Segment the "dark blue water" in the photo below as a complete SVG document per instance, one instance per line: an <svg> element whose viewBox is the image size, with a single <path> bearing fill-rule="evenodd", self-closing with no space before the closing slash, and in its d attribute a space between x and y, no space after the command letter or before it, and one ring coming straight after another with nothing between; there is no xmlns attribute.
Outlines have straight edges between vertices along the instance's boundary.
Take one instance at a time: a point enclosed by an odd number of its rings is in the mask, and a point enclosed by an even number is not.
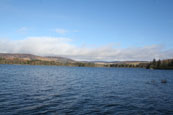
<svg viewBox="0 0 173 115"><path fill-rule="evenodd" d="M12 65L0 65L0 115L33 115L40 114L65 115L63 114L72 115L84 115L89 114L93 115L112 114L130 114L134 115L135 114L142 115L149 114L153 115L166 114L173 114L173 70L152 70L128 68L104 68L72 67L41 66L34 66ZM161 83L162 78L168 81L166 84Z"/></svg>

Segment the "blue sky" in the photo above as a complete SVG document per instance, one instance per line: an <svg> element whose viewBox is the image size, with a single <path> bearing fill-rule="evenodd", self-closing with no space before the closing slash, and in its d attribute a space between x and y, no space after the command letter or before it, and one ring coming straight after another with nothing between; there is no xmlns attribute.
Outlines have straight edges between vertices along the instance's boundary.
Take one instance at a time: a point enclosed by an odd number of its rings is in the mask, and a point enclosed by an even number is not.
<svg viewBox="0 0 173 115"><path fill-rule="evenodd" d="M41 37L68 38L71 40L70 45L77 47L82 47L84 46L88 48L92 47L93 48L102 47L111 45L112 48L124 49L133 48L141 48L155 45L165 47L161 50L172 50L173 46L173 0L0 0L0 39L3 40L7 39L13 41L18 41L25 40L29 37Z"/></svg>

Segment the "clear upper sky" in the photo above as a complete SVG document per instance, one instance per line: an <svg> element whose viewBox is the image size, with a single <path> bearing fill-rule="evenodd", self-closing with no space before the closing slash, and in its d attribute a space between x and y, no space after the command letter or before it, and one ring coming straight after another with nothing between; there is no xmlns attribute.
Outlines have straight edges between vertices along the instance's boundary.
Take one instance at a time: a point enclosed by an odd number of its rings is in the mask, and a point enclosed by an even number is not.
<svg viewBox="0 0 173 115"><path fill-rule="evenodd" d="M82 45L101 46L109 44L113 44L115 48L116 47L124 48L133 47L141 47L151 45L162 45L169 49L169 48L173 48L173 0L0 0L0 38L6 38L14 40L21 40L28 37L33 36L45 36L60 37L64 37L72 39L72 43L78 46Z"/></svg>

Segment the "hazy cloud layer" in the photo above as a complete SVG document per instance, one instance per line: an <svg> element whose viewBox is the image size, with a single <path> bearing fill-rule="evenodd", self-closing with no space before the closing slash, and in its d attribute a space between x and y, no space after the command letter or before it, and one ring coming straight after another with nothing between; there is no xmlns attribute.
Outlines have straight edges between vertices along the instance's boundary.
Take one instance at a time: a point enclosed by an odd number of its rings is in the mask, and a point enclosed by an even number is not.
<svg viewBox="0 0 173 115"><path fill-rule="evenodd" d="M54 30L56 31L55 32L60 34L64 34L68 32L67 30L59 28L58 28Z"/></svg>
<svg viewBox="0 0 173 115"><path fill-rule="evenodd" d="M96 48L80 47L76 46L71 43L71 39L67 38L46 37L29 37L23 40L9 40L1 39L0 42L0 52L3 53L26 53L38 55L43 56L62 56L67 57L78 60L98 60L115 61L120 60L118 61L131 60L152 60L153 58L160 59L158 58L163 59L172 58L173 56L173 50L171 49L167 50L162 46L158 45L154 45L142 47L127 48L121 49L123 48L113 48L113 47L109 45Z"/></svg>
<svg viewBox="0 0 173 115"><path fill-rule="evenodd" d="M22 27L18 29L17 32L23 34L27 33L28 29L27 27Z"/></svg>

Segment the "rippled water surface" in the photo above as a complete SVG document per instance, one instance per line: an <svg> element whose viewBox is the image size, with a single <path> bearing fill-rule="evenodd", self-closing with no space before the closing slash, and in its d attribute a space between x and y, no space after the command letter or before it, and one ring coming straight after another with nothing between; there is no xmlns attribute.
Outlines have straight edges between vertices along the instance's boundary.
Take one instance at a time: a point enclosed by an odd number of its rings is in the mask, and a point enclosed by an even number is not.
<svg viewBox="0 0 173 115"><path fill-rule="evenodd" d="M37 114L66 115L84 115L89 114L93 115L112 114L130 114L134 115L135 114L142 115L149 114L153 115L166 114L173 114L173 70L154 70L127 68L100 68L78 67L68 67L46 66L35 66L13 65L0 65L0 115L33 115ZM168 83L161 83L161 79L166 79Z"/></svg>

